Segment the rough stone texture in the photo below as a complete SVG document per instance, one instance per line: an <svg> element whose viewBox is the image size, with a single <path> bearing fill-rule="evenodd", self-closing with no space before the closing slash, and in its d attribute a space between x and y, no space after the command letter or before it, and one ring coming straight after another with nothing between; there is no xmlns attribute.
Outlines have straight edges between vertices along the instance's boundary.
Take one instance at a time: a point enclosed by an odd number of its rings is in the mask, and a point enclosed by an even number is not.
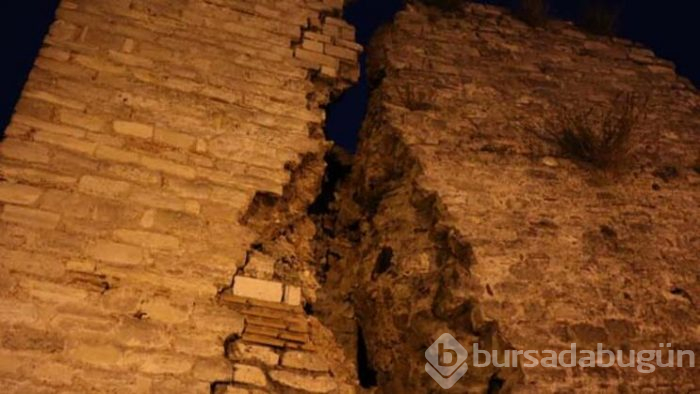
<svg viewBox="0 0 700 394"><path fill-rule="evenodd" d="M212 382L231 382L234 368L222 368L225 339L244 332L244 316L219 304L216 295L232 286L232 277L244 265L251 243L261 235L240 221L257 195L282 196L302 161L315 158L320 164L328 144L322 136L323 108L331 96L358 78L353 27L333 17L343 7L343 0L118 0L63 0L0 147L0 334L0 382L3 392L152 392L209 393ZM322 170L309 174L311 186L320 183ZM301 47L313 47L309 55Z"/></svg>
<svg viewBox="0 0 700 394"><path fill-rule="evenodd" d="M700 95L687 81L675 75L671 63L655 58L649 51L623 40L589 36L562 22L552 22L547 29L532 29L496 8L470 4L465 16L451 17L417 7L399 13L394 23L375 37L369 53L371 82L375 85L352 174L344 184L334 212L318 221L320 230L331 234L328 249L318 254L326 281L323 297L332 299L321 320L341 323L339 303L344 300L354 308L367 343L371 365L378 371L379 385L390 392L425 392L438 387L424 372L424 350L443 332L450 332L466 346L479 342L481 349L564 350L573 342L593 350L597 342L609 349L658 349L659 343L673 343L674 349L700 350L699 316L697 311L700 245L698 238ZM626 90L650 94L647 118L635 134L638 139L630 167L618 173L602 173L580 166L533 140L526 127L554 116L556 106L604 105ZM620 392L687 392L700 388L699 374L687 366L642 374L631 368L470 369L453 390L460 392L485 392L503 384L503 389L527 392L615 391ZM672 167L678 175L662 180L658 170Z"/></svg>

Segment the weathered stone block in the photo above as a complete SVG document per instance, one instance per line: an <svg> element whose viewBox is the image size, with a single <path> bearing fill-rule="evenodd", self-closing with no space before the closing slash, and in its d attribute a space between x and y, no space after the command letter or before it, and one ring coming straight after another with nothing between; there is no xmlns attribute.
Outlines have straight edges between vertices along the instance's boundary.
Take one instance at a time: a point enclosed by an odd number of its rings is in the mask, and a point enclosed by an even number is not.
<svg viewBox="0 0 700 394"><path fill-rule="evenodd" d="M123 356L123 351L115 346L106 344L98 345L78 344L76 348L69 350L70 357L79 361L106 368L115 368L122 358Z"/></svg>
<svg viewBox="0 0 700 394"><path fill-rule="evenodd" d="M170 250L175 250L179 248L180 244L179 239L173 236L143 231L129 230L123 229L114 231L114 235L119 241L147 248Z"/></svg>
<svg viewBox="0 0 700 394"><path fill-rule="evenodd" d="M79 182L79 190L84 193L88 194L108 197L113 198L122 198L129 194L131 187L129 183L106 178L86 175L81 178Z"/></svg>
<svg viewBox="0 0 700 394"><path fill-rule="evenodd" d="M316 393L326 393L335 390L337 386L336 382L331 378L327 376L319 376L315 377L292 372L283 370L274 370L269 372L269 375L272 380L286 386L296 389Z"/></svg>
<svg viewBox="0 0 700 394"><path fill-rule="evenodd" d="M254 252L250 254L249 259L244 271L246 275L260 279L271 280L274 275L274 270L275 260L271 257L258 252Z"/></svg>
<svg viewBox="0 0 700 394"><path fill-rule="evenodd" d="M189 179L194 179L196 176L196 169L170 161L146 156L142 156L140 163L145 167L157 171Z"/></svg>
<svg viewBox="0 0 700 394"><path fill-rule="evenodd" d="M96 143L76 138L70 136L41 131L35 133L33 137L35 141L42 142L60 147L70 151L89 155L93 154L97 146Z"/></svg>
<svg viewBox="0 0 700 394"><path fill-rule="evenodd" d="M265 387L267 384L267 379L264 372L260 368L253 366L241 364L235 364L233 374L233 381L239 383L243 383L261 387Z"/></svg>
<svg viewBox="0 0 700 394"><path fill-rule="evenodd" d="M210 382L217 381L229 381L233 379L233 367L229 361L222 357L202 359L195 362L192 372L195 378L201 380Z"/></svg>
<svg viewBox="0 0 700 394"><path fill-rule="evenodd" d="M140 162L140 157L137 153L104 145L101 145L97 147L95 154L98 159L113 161L124 163L128 163L135 164Z"/></svg>
<svg viewBox="0 0 700 394"><path fill-rule="evenodd" d="M233 294L235 295L274 302L281 302L282 298L283 287L282 283L246 277L238 276L234 279Z"/></svg>
<svg viewBox="0 0 700 394"><path fill-rule="evenodd" d="M43 192L41 189L29 186L5 182L0 182L0 201L13 204L24 205L32 205L37 201Z"/></svg>
<svg viewBox="0 0 700 394"><path fill-rule="evenodd" d="M143 262L143 252L141 248L135 246L104 240L100 240L87 248L86 253L93 258L103 261L117 264L136 265Z"/></svg>
<svg viewBox="0 0 700 394"><path fill-rule="evenodd" d="M49 229L55 229L60 221L60 215L55 213L29 208L11 205L5 205L0 217L3 221L20 224L30 227Z"/></svg>
<svg viewBox="0 0 700 394"><path fill-rule="evenodd" d="M325 372L329 370L329 365L321 353L313 353L301 351L287 351L282 356L281 365L289 368L300 369L319 372Z"/></svg>
<svg viewBox="0 0 700 394"><path fill-rule="evenodd" d="M279 363L279 356L275 351L268 347L248 344L241 341L238 341L233 345L232 354L233 359L237 361L261 362L267 365L274 366Z"/></svg>
<svg viewBox="0 0 700 394"><path fill-rule="evenodd" d="M49 163L49 149L42 145L9 138L5 138L0 145L0 156L13 159L31 162L45 163Z"/></svg>
<svg viewBox="0 0 700 394"><path fill-rule="evenodd" d="M153 137L154 131L154 126L152 125L135 122L127 121L123 121L114 121L113 126L114 131L120 134L141 138L149 139Z"/></svg>
<svg viewBox="0 0 700 394"><path fill-rule="evenodd" d="M294 54L295 52L295 57L315 64L328 66L337 69L339 66L339 62L337 58L319 53L311 51L301 48L296 48Z"/></svg>
<svg viewBox="0 0 700 394"><path fill-rule="evenodd" d="M287 285L284 290L283 302L290 305L301 305L301 291L300 287Z"/></svg>
<svg viewBox="0 0 700 394"><path fill-rule="evenodd" d="M154 135L154 141L179 148L187 150L191 149L194 145L196 141L195 137L185 134L157 128Z"/></svg>

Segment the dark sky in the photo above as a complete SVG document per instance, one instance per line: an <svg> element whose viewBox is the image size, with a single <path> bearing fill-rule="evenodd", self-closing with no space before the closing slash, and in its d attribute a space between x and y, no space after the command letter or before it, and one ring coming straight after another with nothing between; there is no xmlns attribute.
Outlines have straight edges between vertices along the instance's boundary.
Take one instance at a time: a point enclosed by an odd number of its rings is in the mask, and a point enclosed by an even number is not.
<svg viewBox="0 0 700 394"><path fill-rule="evenodd" d="M679 73L691 79L696 86L700 86L700 25L699 21L700 2L693 0L610 0L623 6L618 25L618 35L643 43L654 50L658 56L674 61ZM1 0L0 5L0 72L0 130L4 131L17 99L55 10L58 0ZM366 110L368 87L364 77L357 86L349 90L328 108L327 135L347 149L355 151L356 137ZM402 0L358 0L345 10L345 18L357 28L359 43L366 44L377 27L391 20L395 12L401 8ZM552 0L552 14L565 19L576 20L582 0ZM514 0L489 0L488 3L505 5Z"/></svg>

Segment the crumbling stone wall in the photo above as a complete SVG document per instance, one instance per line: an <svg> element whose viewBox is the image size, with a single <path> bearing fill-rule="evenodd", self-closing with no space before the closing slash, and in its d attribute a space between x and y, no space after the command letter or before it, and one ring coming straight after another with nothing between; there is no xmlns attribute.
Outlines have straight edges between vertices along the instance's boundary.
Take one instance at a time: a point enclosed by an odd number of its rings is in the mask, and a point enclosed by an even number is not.
<svg viewBox="0 0 700 394"><path fill-rule="evenodd" d="M301 288L283 284L284 277L242 271L259 230L240 223L257 195L282 196L294 172L312 186L320 181L327 142L322 138L323 106L332 95L358 78L353 28L337 18L343 0L64 0L61 4L0 147L0 382L3 392L205 392L227 390L246 393L248 388L283 390L293 387L326 391L339 387L311 351L315 327L301 309ZM267 343L255 354L264 361L249 361L246 351L234 352L224 346L246 350L246 342L232 339L253 335L255 313L287 319L289 326L260 319L257 340L265 342L286 335L287 341ZM298 172L304 160L321 163L320 171ZM285 299L262 290L279 288ZM231 281L235 273L241 277L237 285ZM235 368L223 355L236 360Z"/></svg>
<svg viewBox="0 0 700 394"><path fill-rule="evenodd" d="M545 29L530 28L502 9L471 4L464 15L450 16L423 7L410 7L374 39L369 51L370 79L375 86L354 167L324 223L329 228L328 249L335 258L327 270L329 296L354 309L366 339L371 366L376 370L380 387L390 390L437 390L423 371L425 348L443 332L450 332L466 345L479 342L482 349L565 350L575 341L580 349L595 349L597 342L612 350L659 349L659 343L672 343L673 349L700 350L698 326L699 272L698 214L700 97L691 83L675 74L671 63L654 57L653 52L624 40L590 36L565 23L554 21ZM534 125L556 116L556 108L610 105L622 91L649 95L646 121L638 126L632 163L620 172L594 171L562 156L527 131ZM520 392L690 392L699 388L698 373L687 367L659 369L653 374L642 374L631 368L546 368L478 371L472 368L456 387L461 393L512 390ZM328 321L339 320L331 309Z"/></svg>

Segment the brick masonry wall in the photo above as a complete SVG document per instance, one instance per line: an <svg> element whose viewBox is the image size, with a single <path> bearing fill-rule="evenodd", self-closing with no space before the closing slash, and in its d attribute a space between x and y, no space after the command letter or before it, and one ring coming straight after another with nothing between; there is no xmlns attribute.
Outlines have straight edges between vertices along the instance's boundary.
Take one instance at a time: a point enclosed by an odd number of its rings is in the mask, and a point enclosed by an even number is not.
<svg viewBox="0 0 700 394"><path fill-rule="evenodd" d="M267 385L265 374L251 366L233 365L223 356L225 339L243 332L247 317L217 302L217 293L231 288L233 275L244 262L250 244L259 234L238 222L257 193L281 195L302 155L322 156L327 147L320 129L325 116L322 107L331 91L341 89L358 78L353 27L334 17L342 6L342 0L63 0L0 147L0 382L3 392L210 392L210 383L240 381L243 388L230 388L236 393ZM304 377L282 369L274 373L281 387L305 385ZM284 300L299 305L298 289L288 289ZM252 292L240 288L238 295L255 296L255 285ZM322 380L322 390L336 385ZM305 356L293 353L285 359Z"/></svg>
<svg viewBox="0 0 700 394"><path fill-rule="evenodd" d="M345 204L358 203L374 210L360 227L366 236L346 252L352 267L336 277L345 277L350 290L383 384L417 384L425 362L422 351L447 328L463 339L521 350L566 349L575 341L581 350L602 342L607 349L659 349L659 343L672 343L675 349L700 350L699 316L697 312L700 245L698 241L700 189L700 95L688 81L676 75L670 62L656 58L651 51L624 40L587 35L566 22L552 21L546 29L528 27L501 9L471 4L464 15L448 16L422 7L410 7L375 38L369 51L370 75L379 84L373 94ZM579 107L609 105L621 91L649 94L646 120L637 127L631 165L618 174L583 168L531 136L527 128L554 117L557 106ZM525 392L695 392L700 386L697 372L690 368L657 369L656 374L642 375L631 368L551 369L524 369L522 378L498 373L510 388ZM461 264L445 277L450 249L464 252ZM392 249L391 261L379 268L381 246ZM460 388L485 392L466 377ZM428 239L428 234L436 245L425 251L417 239ZM496 326L500 341L489 339ZM433 288L438 277L444 290Z"/></svg>

